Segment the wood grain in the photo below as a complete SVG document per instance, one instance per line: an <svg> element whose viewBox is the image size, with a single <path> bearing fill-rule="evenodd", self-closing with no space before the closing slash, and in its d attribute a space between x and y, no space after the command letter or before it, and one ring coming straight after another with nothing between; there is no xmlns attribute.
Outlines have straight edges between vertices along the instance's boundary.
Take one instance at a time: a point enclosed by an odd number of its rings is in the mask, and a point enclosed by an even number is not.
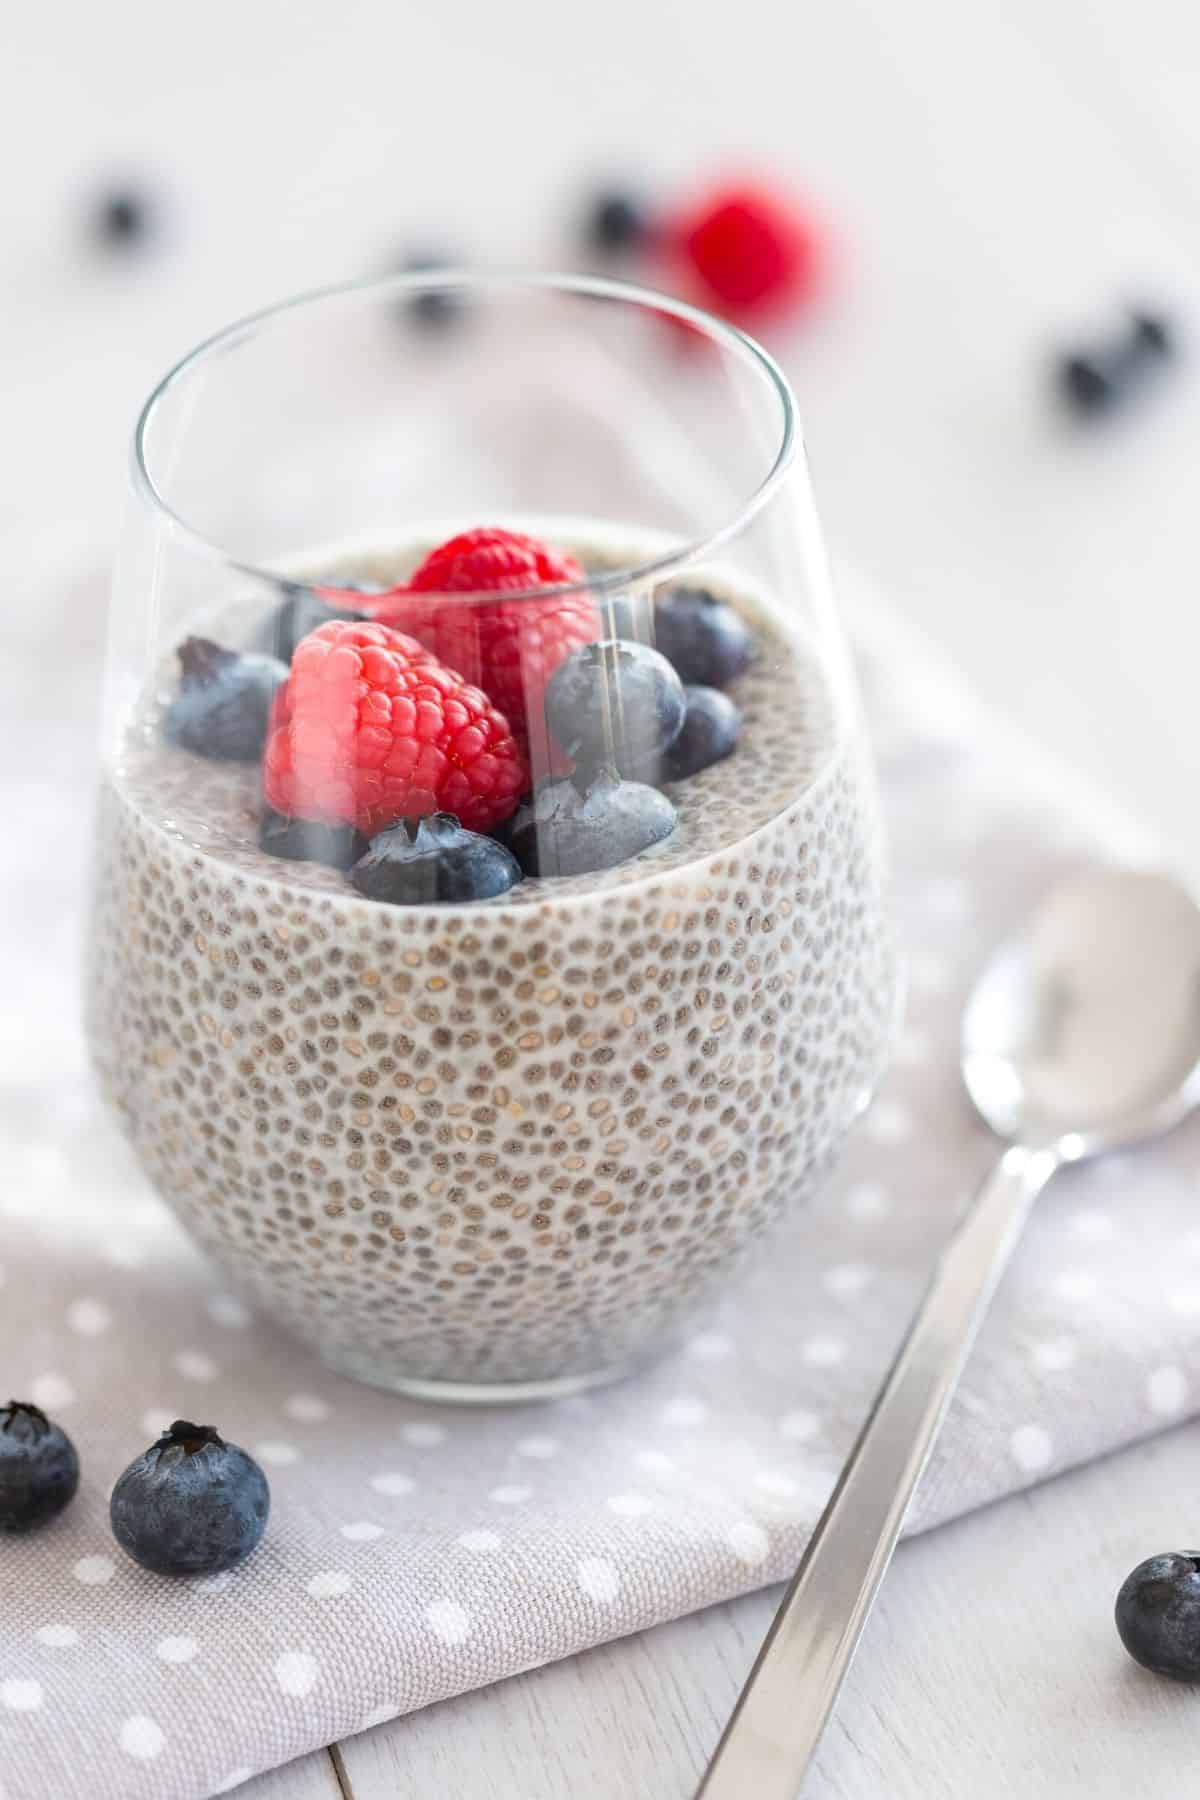
<svg viewBox="0 0 1200 1800"><path fill-rule="evenodd" d="M339 1782L333 1759L328 1751L321 1751L269 1772L252 1780L236 1790L239 1800L347 1800L347 1791Z"/></svg>

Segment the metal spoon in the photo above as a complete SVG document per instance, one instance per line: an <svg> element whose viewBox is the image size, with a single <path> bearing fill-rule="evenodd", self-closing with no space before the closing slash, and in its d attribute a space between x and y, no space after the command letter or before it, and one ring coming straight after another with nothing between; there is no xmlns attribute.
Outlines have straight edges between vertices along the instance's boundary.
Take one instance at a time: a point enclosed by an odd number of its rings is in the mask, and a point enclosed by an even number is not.
<svg viewBox="0 0 1200 1800"><path fill-rule="evenodd" d="M805 1553L697 1794L709 1800L794 1800L831 1713L973 1339L1036 1196L1062 1164L1136 1143L1176 1124L1200 1099L1200 909L1180 883L1162 874L1097 869L1052 890L1020 935L998 949L977 983L964 1014L961 1067L969 1094L986 1122L1010 1143L942 1251L930 1285Z"/></svg>

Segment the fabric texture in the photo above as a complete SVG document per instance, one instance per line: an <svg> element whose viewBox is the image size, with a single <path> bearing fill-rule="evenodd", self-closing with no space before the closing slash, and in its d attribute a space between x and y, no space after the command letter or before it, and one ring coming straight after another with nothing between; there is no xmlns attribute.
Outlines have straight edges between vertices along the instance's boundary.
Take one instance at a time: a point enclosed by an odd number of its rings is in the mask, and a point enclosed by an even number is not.
<svg viewBox="0 0 1200 1800"><path fill-rule="evenodd" d="M982 959L1056 876L1088 857L1140 850L877 622L865 626L864 674L882 778L910 1000L892 1071L836 1179L677 1355L628 1384L551 1406L491 1412L422 1407L336 1379L229 1293L146 1186L90 1086L75 1022L77 916L86 899L83 846L15 834L5 875L4 983L12 1003L0 1043L4 1175L0 1190L0 1384L49 1410L74 1437L84 1463L80 1495L59 1521L32 1538L0 1540L0 1793L4 1800L193 1800L372 1723L781 1578L792 1570L955 1215L996 1149L963 1096L956 1065L960 1006ZM1195 1206L1200 1127L1188 1126L1146 1151L1063 1173L1038 1208L976 1350L918 1501L915 1526L929 1526L1187 1416L1200 1394L1200 1227ZM107 1495L125 1464L175 1415L210 1422L258 1456L273 1483L273 1513L264 1545L243 1569L213 1580L171 1581L133 1567L110 1538ZM51 784L78 767L84 707L49 733L47 757L9 798L33 820L51 815ZM2 677L17 716L39 704L13 667Z"/></svg>

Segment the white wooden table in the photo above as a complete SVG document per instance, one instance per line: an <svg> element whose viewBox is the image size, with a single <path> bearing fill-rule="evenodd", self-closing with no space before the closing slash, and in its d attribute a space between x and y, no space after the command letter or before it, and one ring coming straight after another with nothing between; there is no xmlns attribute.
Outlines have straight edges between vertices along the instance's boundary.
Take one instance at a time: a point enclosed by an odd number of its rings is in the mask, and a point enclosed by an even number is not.
<svg viewBox="0 0 1200 1800"><path fill-rule="evenodd" d="M425 236L500 262L552 261L579 183L613 167L665 184L742 157L792 172L825 206L843 248L840 293L791 358L830 538L964 668L982 691L1124 804L1138 809L1200 871L1197 572L1200 561L1200 386L1185 373L1143 415L1087 440L1064 429L1046 405L1047 350L1128 294L1168 298L1200 330L1200 11L1191 0L1011 0L1001 9L944 0L848 0L822 7L753 0L614 0L586 11L553 0L471 1L210 1L195 29L178 34L146 0L52 0L7 19L0 72L1 292L8 456L0 489L0 547L13 592L82 556L105 561L115 534L133 403L178 352L220 322L283 292L372 266L403 238ZM1116 1583L1142 1555L1200 1538L1188 1505L1200 1485L1200 1442L1186 1429L910 1544L900 1554L807 1793L815 1800L1170 1796L1195 1787L1195 1700L1121 1662L1109 1621ZM688 1794L768 1620L774 1595L759 1595L392 1724L249 1785L248 1800L383 1800L407 1793L481 1800L664 1800ZM140 269L99 271L71 244L70 206L92 178L155 166L176 196L174 240Z"/></svg>

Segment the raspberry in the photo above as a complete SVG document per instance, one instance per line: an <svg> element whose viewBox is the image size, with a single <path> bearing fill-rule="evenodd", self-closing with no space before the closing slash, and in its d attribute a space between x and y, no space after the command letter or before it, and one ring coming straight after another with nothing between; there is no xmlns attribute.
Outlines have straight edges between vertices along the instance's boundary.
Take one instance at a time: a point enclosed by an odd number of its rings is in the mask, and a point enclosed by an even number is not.
<svg viewBox="0 0 1200 1800"><path fill-rule="evenodd" d="M429 553L406 585L368 602L373 617L412 634L444 662L480 686L511 723L517 737L543 743L542 700L551 674L572 650L601 636L600 621L590 594L580 592L482 605L459 603L438 604L423 596L492 593L527 593L541 586L581 582L584 572L574 559L526 535L497 528L478 528L458 535Z"/></svg>
<svg viewBox="0 0 1200 1800"><path fill-rule="evenodd" d="M683 255L712 300L724 308L743 315L779 311L810 297L817 276L819 243L812 223L791 203L765 187L747 184L719 190L679 224L674 235Z"/></svg>
<svg viewBox="0 0 1200 1800"><path fill-rule="evenodd" d="M486 831L510 815L527 784L525 764L505 718L483 694L418 643L383 624L334 621L310 633L296 648L289 677L276 697L264 760L264 795L269 806L288 816L325 824L349 824L370 836L399 821L441 811L453 813L468 830Z"/></svg>

